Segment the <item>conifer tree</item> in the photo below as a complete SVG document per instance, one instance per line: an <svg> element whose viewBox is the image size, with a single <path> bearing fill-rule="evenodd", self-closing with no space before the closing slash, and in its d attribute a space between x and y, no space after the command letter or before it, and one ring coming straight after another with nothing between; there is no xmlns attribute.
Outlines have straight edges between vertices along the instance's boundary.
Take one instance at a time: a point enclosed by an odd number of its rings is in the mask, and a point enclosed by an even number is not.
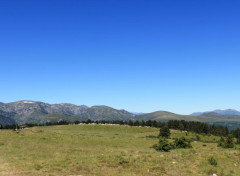
<svg viewBox="0 0 240 176"><path fill-rule="evenodd" d="M160 129L160 133L159 136L167 138L171 137L170 136L170 131L168 126L166 125Z"/></svg>

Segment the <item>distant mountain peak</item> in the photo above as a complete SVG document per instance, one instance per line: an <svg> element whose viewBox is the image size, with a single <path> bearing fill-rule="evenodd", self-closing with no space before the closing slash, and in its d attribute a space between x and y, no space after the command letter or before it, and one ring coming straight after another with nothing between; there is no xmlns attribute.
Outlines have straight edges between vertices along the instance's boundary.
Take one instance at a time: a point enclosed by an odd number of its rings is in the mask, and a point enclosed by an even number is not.
<svg viewBox="0 0 240 176"><path fill-rule="evenodd" d="M31 104L36 102L30 101L21 101L24 103L30 103Z"/></svg>
<svg viewBox="0 0 240 176"><path fill-rule="evenodd" d="M139 112L130 112L135 115L140 115L145 114L147 113Z"/></svg>
<svg viewBox="0 0 240 176"><path fill-rule="evenodd" d="M58 105L65 106L75 106L88 108L88 106L84 105L77 105L70 103L61 103ZM59 104L54 104L57 105Z"/></svg>
<svg viewBox="0 0 240 176"><path fill-rule="evenodd" d="M30 103L38 103L36 101L26 100L20 100L22 101L11 102L14 103L27 103L25 104Z"/></svg>

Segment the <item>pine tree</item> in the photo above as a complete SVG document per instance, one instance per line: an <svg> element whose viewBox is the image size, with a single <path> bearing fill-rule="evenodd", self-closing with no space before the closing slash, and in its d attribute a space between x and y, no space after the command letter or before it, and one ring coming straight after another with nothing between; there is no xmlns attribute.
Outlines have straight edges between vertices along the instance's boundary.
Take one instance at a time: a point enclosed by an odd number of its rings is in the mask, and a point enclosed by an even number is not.
<svg viewBox="0 0 240 176"><path fill-rule="evenodd" d="M225 144L225 148L233 148L234 146L234 140L232 134L230 134L226 137Z"/></svg>
<svg viewBox="0 0 240 176"><path fill-rule="evenodd" d="M133 126L133 121L131 119L128 123L129 126Z"/></svg>
<svg viewBox="0 0 240 176"><path fill-rule="evenodd" d="M159 136L167 138L171 137L170 136L170 131L168 126L166 125L160 129L160 133Z"/></svg>
<svg viewBox="0 0 240 176"><path fill-rule="evenodd" d="M182 122L180 122L178 126L178 129L182 131L184 130L184 126Z"/></svg>

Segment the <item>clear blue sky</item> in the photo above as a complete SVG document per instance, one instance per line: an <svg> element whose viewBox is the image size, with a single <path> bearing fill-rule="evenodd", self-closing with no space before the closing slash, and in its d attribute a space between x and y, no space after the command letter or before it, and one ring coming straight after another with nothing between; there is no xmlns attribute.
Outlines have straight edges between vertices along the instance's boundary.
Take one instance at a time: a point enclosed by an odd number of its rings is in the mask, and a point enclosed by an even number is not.
<svg viewBox="0 0 240 176"><path fill-rule="evenodd" d="M240 0L234 0L229 1L223 0L121 0L40 0L0 0L0 7L0 102L10 102L20 100L33 100L54 103L66 102L81 105L107 105L115 108L138 112L149 112L159 110L165 110L177 113L187 114L196 111L231 108L240 110Z"/></svg>

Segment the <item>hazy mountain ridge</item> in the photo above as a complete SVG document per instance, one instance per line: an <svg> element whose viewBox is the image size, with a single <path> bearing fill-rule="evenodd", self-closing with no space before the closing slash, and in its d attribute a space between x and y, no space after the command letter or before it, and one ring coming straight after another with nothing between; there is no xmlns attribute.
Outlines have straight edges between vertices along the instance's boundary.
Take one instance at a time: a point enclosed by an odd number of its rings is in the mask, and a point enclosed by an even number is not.
<svg viewBox="0 0 240 176"><path fill-rule="evenodd" d="M240 127L240 115L223 114L217 113L218 112L225 113L230 111L225 111L219 110L216 112L208 112L202 113L199 115L181 115L165 111L159 111L150 113L138 114L131 113L125 110L119 110L106 106L96 106L88 107L84 105L79 106L77 105L67 103L55 104L50 104L42 102L32 101L18 101L11 103L0 103L0 124L4 125L18 123L18 124L31 123L42 123L58 121L63 120L72 122L77 120L79 121L88 119L95 120L121 120L125 121L132 120L153 120L160 121L177 120L196 121L219 125L228 126L231 128L236 128Z"/></svg>
<svg viewBox="0 0 240 176"><path fill-rule="evenodd" d="M212 113L211 112L223 115L240 115L240 112L236 110L232 109L229 109L223 110L218 109L213 111L198 112L197 112L190 114L195 116L200 115L208 113Z"/></svg>
<svg viewBox="0 0 240 176"><path fill-rule="evenodd" d="M162 111L158 111L156 112L150 113L136 116L136 119L147 120L165 121L172 120L178 120L195 121L204 122L210 124L211 124L222 126L226 126L230 128L228 129L233 129L240 128L240 116L238 115L230 115L224 114L224 115L213 112L206 113L199 115L183 115L175 114L170 112Z"/></svg>

